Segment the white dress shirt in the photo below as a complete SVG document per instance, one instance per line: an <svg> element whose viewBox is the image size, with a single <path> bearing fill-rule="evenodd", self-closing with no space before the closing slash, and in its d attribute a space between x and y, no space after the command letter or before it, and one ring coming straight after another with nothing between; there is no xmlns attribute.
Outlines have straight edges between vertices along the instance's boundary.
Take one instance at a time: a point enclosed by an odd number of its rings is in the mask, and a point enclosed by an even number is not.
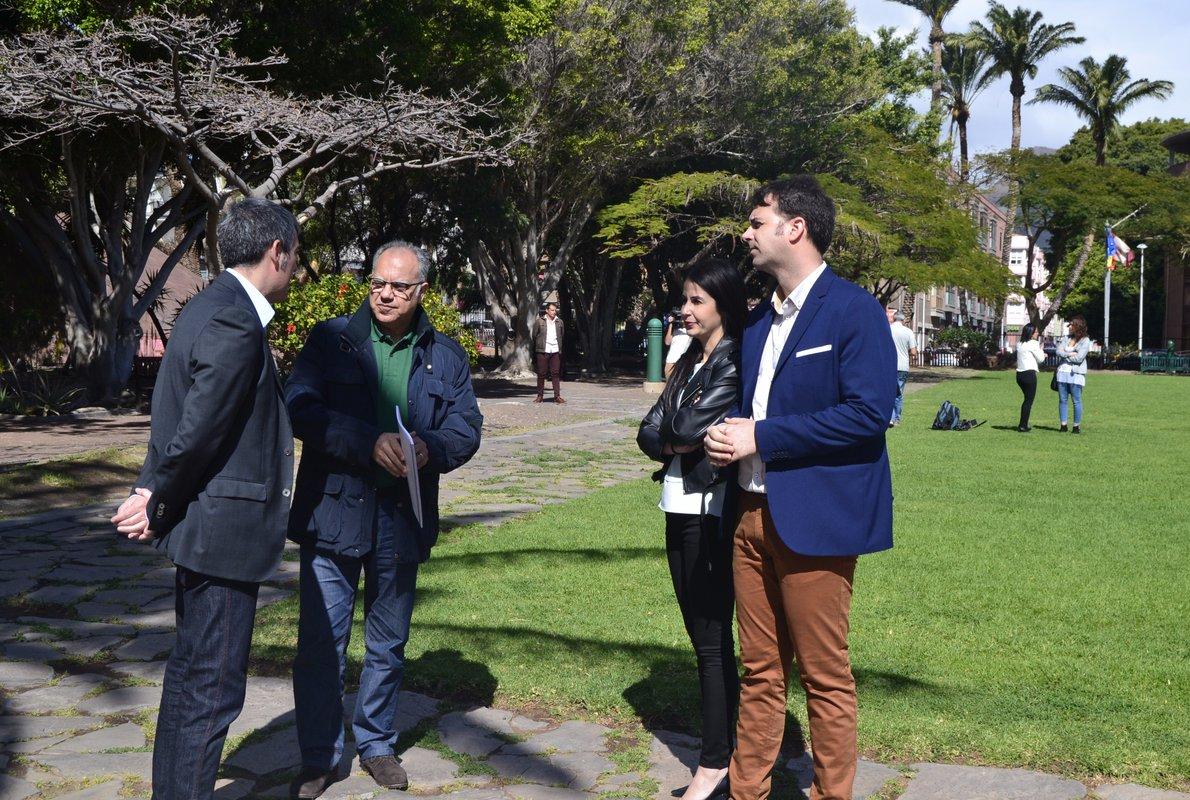
<svg viewBox="0 0 1190 800"><path fill-rule="evenodd" d="M266 327L274 316L275 311L270 303L258 289L245 277L233 268L228 270L241 284L247 293L261 322L262 327Z"/></svg>
<svg viewBox="0 0 1190 800"><path fill-rule="evenodd" d="M545 319L545 332L546 336L545 343L545 353L550 354L559 352L557 330L558 318L551 319L547 316Z"/></svg>
<svg viewBox="0 0 1190 800"><path fill-rule="evenodd" d="M663 512L696 515L704 512L710 516L721 516L726 486L723 482L716 483L703 492L686 493L681 468L682 455L675 455L672 460L662 482L662 491L659 507ZM687 383L694 378L704 364L700 362L695 364ZM676 406L680 407L685 389L683 388L678 394Z"/></svg>
<svg viewBox="0 0 1190 800"><path fill-rule="evenodd" d="M769 395L778 362L790 333L794 327L799 309L803 306L815 282L827 267L824 261L809 275L782 301L779 296L779 290L773 292L771 302L777 313L773 320L761 355L756 385L752 403L752 419L757 422L766 419ZM759 452L740 460L738 483L746 491L765 494L765 466Z"/></svg>
<svg viewBox="0 0 1190 800"><path fill-rule="evenodd" d="M1040 364L1044 363L1046 356L1039 342L1035 340L1029 340L1018 344L1016 355L1016 372L1033 371L1039 371Z"/></svg>

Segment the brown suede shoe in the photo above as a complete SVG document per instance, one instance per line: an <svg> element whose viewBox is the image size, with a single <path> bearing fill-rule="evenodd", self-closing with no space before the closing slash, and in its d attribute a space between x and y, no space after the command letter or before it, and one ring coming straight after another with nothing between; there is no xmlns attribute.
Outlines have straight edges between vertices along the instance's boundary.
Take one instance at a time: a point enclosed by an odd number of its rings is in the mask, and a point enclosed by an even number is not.
<svg viewBox="0 0 1190 800"><path fill-rule="evenodd" d="M396 756L386 755L372 758L361 761L361 766L380 786L389 789L406 790L409 784L407 773Z"/></svg>
<svg viewBox="0 0 1190 800"><path fill-rule="evenodd" d="M563 397L557 396L559 397L555 397L555 402L559 404L565 404L567 401L562 398Z"/></svg>
<svg viewBox="0 0 1190 800"><path fill-rule="evenodd" d="M533 400L533 403L543 403L543 399L540 395Z"/></svg>

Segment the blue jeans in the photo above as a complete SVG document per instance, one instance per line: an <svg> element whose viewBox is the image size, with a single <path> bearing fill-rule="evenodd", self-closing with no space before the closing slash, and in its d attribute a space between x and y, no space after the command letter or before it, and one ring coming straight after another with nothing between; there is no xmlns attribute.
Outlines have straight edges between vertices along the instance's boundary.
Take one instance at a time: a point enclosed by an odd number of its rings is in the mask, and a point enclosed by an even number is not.
<svg viewBox="0 0 1190 800"><path fill-rule="evenodd" d="M179 566L175 578L176 640L167 661L153 753L152 797L156 800L211 799L227 730L241 711L245 695L247 667L259 584L230 581L197 573Z"/></svg>
<svg viewBox="0 0 1190 800"><path fill-rule="evenodd" d="M378 510L373 551L360 558L319 552L313 547L302 547L300 567L300 607L297 650L293 672L297 730L303 765L326 770L338 764L344 750L343 703L347 653L361 569L365 578L364 605L365 656L352 723L354 739L361 760L391 754L399 733L395 728L397 698L404 671L404 654L414 602L418 562L397 560L396 552L409 552L409 547L397 547L397 539L416 536L415 522L407 509L395 508L390 500L382 500Z"/></svg>
<svg viewBox="0 0 1190 800"><path fill-rule="evenodd" d="M1082 416L1082 405L1081 396L1083 387L1074 383L1058 382L1059 394L1059 418L1062 425L1067 425L1067 403L1068 397L1073 401L1074 413L1074 425L1080 425Z"/></svg>
<svg viewBox="0 0 1190 800"><path fill-rule="evenodd" d="M894 407L892 421L896 422L900 420L902 416L903 406L903 391L908 379L909 371L903 371L897 370L897 392L894 403Z"/></svg>

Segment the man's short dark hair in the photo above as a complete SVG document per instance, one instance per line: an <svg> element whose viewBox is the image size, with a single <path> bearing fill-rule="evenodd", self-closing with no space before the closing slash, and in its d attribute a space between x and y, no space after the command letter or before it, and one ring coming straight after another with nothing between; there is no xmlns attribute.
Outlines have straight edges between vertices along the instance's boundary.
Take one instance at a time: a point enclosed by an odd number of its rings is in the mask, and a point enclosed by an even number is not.
<svg viewBox="0 0 1190 800"><path fill-rule="evenodd" d="M835 205L812 175L802 174L770 182L762 186L753 193L751 200L753 207L770 205L770 198L774 198L776 211L786 219L801 217L805 220L809 236L820 254L825 254L831 244L835 220Z"/></svg>
<svg viewBox="0 0 1190 800"><path fill-rule="evenodd" d="M556 309L558 308L557 304L553 302L549 302L545 305L546 309L552 307Z"/></svg>
<svg viewBox="0 0 1190 800"><path fill-rule="evenodd" d="M274 202L261 198L247 198L235 204L225 212L218 225L218 245L220 260L225 268L253 265L259 262L274 241L280 241L286 253L294 251L298 241L298 226L294 215L287 209Z"/></svg>

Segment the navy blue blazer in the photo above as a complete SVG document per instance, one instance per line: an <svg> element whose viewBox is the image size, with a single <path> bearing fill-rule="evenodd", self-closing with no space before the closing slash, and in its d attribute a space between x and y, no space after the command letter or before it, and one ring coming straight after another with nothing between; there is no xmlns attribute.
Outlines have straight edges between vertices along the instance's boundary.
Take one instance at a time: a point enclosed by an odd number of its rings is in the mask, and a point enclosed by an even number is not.
<svg viewBox="0 0 1190 800"><path fill-rule="evenodd" d="M797 317L778 362L768 401L766 419L756 423L756 444L766 467L766 486L769 508L780 538L795 553L816 556L852 556L892 548L892 486L885 437L896 394L896 355L885 312L870 293L826 270L818 277ZM749 417L762 353L775 312L766 299L749 316L741 346L741 415Z"/></svg>
<svg viewBox="0 0 1190 800"><path fill-rule="evenodd" d="M304 442L289 525L289 538L325 551L359 558L370 551L377 507L373 447L381 432L375 417L379 377L371 336L371 310L366 300L354 315L330 319L313 327L286 386L285 397L296 437ZM482 419L471 381L467 355L457 342L435 330L423 311L415 324L415 344L408 390L409 417L404 424L426 442L429 462L418 472L424 521L414 536L394 542L397 552L385 555L407 563L426 561L439 533L438 489L440 475L466 463L480 447ZM398 481L398 492L405 490L406 482Z"/></svg>

